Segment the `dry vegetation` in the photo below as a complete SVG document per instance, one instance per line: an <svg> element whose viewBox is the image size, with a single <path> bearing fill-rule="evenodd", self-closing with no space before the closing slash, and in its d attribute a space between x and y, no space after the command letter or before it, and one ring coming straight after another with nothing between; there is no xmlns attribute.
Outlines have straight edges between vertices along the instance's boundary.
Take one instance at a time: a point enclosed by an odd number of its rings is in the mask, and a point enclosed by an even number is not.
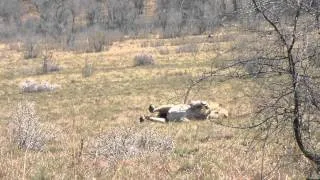
<svg viewBox="0 0 320 180"><path fill-rule="evenodd" d="M108 51L87 54L53 51L53 57L64 69L47 74L36 73L43 63L41 57L25 60L23 52L10 50L9 45L0 44L0 143L0 179L94 179L260 179L262 169L265 177L269 179L303 178L307 172L307 163L298 150L288 128L289 137L280 137L266 144L253 141L257 132L236 130L208 122L173 123L167 124L148 123L138 124L138 117L147 112L147 108L150 103L176 103L182 101L189 79L199 76L203 72L215 68L225 61L239 57L249 45L256 46L257 34L230 28L217 30L209 40L206 36L194 36L172 39L143 39L114 42ZM226 122L241 122L240 116L249 113L254 104L245 95L254 90L255 84L252 80L232 80L220 83L203 84L202 88L192 93L190 99L202 99L223 104L230 112L230 118ZM22 148L10 138L10 124L16 120L12 114L16 113L16 108L21 101L31 101L35 103L36 122L57 129L53 133L58 133L54 140L40 142L47 144L39 152L30 148ZM23 93L19 87L20 83L30 78L37 82L43 81L58 84L60 88L50 92ZM150 54L157 62L151 66L138 66L134 60L137 54ZM94 73L91 72L94 64ZM41 127L35 127L37 131Z"/></svg>

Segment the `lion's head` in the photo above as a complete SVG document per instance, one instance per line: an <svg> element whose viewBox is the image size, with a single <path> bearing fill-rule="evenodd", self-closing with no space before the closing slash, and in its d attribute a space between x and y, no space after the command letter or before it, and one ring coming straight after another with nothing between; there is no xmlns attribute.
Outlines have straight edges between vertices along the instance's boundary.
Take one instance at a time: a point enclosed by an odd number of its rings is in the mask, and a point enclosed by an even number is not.
<svg viewBox="0 0 320 180"><path fill-rule="evenodd" d="M196 119L203 120L207 119L211 112L210 108L207 102L205 101L191 101L190 106L190 108L187 113L188 118L192 119Z"/></svg>
<svg viewBox="0 0 320 180"><path fill-rule="evenodd" d="M190 113L189 117L191 118L198 119L210 119L227 118L228 116L228 111L224 108L223 108L221 104L213 104L213 106L209 106L209 104L205 101L191 101L190 105L190 109L189 113Z"/></svg>

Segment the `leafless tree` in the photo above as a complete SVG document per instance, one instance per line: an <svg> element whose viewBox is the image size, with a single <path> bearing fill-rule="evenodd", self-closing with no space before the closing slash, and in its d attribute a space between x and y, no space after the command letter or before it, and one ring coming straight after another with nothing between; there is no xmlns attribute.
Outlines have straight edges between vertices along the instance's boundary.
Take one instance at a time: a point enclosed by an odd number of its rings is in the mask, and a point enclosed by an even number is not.
<svg viewBox="0 0 320 180"><path fill-rule="evenodd" d="M253 97L256 103L256 106L252 115L254 120L249 123L251 125L235 126L229 125L227 126L244 129L259 129L259 135L266 139L273 135L281 135L287 127L291 127L293 137L298 147L302 153L315 167L318 174L320 170L320 150L319 145L320 141L319 137L320 123L320 84L318 72L320 67L311 62L319 62L319 43L320 37L319 32L319 3L312 0L290 0L285 1L267 0L252 0L252 7L267 28L272 28L272 34L274 34L273 43L261 42L265 45L260 49L254 49L257 51L255 57L250 59L246 58L239 60L235 60L217 70L204 73L202 77L192 82L187 92L186 100L192 88L204 81L213 80L219 77L224 76L228 78L254 79L260 90L256 93L260 96ZM269 32L262 33L267 36Z"/></svg>
<svg viewBox="0 0 320 180"><path fill-rule="evenodd" d="M314 42L306 42L309 35L313 36L313 34L316 30L316 24L312 21L308 22L309 16L317 16L317 13L313 12L313 5L312 1L308 0L295 1L271 2L268 3L255 0L252 0L255 9L262 15L264 19L273 29L280 40L279 45L284 48L283 56L285 63L282 67L283 73L288 76L286 80L288 85L283 87L283 92L288 91L277 98L279 102L274 102L277 104L283 100L288 96L292 102L292 107L287 106L284 113L292 122L295 139L304 156L317 165L318 171L320 170L320 158L319 149L315 150L317 142L312 142L313 139L306 138L303 131L306 125L308 132L319 130L319 118L317 118L320 108L319 84L316 75L313 70L318 69L311 66L308 62L308 53L304 52L311 46L318 46L318 44ZM290 24L281 23L281 14L276 15L277 12L274 11L270 8L276 8L283 9L280 7L286 7L294 12ZM279 110L279 108L274 106L274 110ZM313 37L318 41L319 41L319 37ZM308 127L311 123L314 127Z"/></svg>

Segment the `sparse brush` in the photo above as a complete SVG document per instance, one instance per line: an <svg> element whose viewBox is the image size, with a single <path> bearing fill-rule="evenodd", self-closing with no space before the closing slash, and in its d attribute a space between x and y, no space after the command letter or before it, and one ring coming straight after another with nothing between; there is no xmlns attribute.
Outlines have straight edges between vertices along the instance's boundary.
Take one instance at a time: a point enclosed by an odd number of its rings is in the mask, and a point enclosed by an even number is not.
<svg viewBox="0 0 320 180"><path fill-rule="evenodd" d="M88 45L87 52L99 52L107 50L110 48L113 42L113 41L121 39L122 35L120 32L112 31L106 31L104 30L99 27L96 26L89 29L88 36Z"/></svg>
<svg viewBox="0 0 320 180"><path fill-rule="evenodd" d="M43 82L39 83L33 80L25 80L25 81L21 83L20 87L22 91L23 92L30 93L37 92L52 91L56 90L59 86L55 84L51 84L48 82Z"/></svg>
<svg viewBox="0 0 320 180"><path fill-rule="evenodd" d="M165 41L161 40L154 40L156 41L151 41L150 44L151 47L157 47L164 46L165 45Z"/></svg>
<svg viewBox="0 0 320 180"><path fill-rule="evenodd" d="M145 54L138 54L140 55L136 55L134 58L134 65L137 66L153 65L155 64L155 61L153 57L151 56L153 55Z"/></svg>
<svg viewBox="0 0 320 180"><path fill-rule="evenodd" d="M169 49L167 47L163 46L164 47L160 47L159 46L158 51L161 55L168 55L169 53Z"/></svg>
<svg viewBox="0 0 320 180"><path fill-rule="evenodd" d="M82 69L82 74L84 78L89 77L93 74L94 70L94 68L93 63L89 63L87 59L85 60L85 64L83 68Z"/></svg>
<svg viewBox="0 0 320 180"><path fill-rule="evenodd" d="M17 107L12 114L12 118L8 126L10 138L13 142L15 144L21 149L35 150L38 151L42 150L48 141L54 138L54 135L45 128L39 121L40 118L35 109L35 104L31 102L26 101L24 102L20 102Z"/></svg>
<svg viewBox="0 0 320 180"><path fill-rule="evenodd" d="M52 57L52 53L46 53L43 57L43 64L42 69L43 67L43 73L47 73L51 72L60 71L61 68L53 61Z"/></svg>
<svg viewBox="0 0 320 180"><path fill-rule="evenodd" d="M148 41L143 41L140 46L143 48L149 47L150 46L150 42Z"/></svg>
<svg viewBox="0 0 320 180"><path fill-rule="evenodd" d="M40 53L38 42L32 39L28 39L27 41L26 39L26 43L25 41L23 46L24 48L24 58L26 59L30 59L38 57Z"/></svg>
<svg viewBox="0 0 320 180"><path fill-rule="evenodd" d="M248 74L249 75L252 77L257 77L262 69L260 65L259 67L259 64L254 62L249 62L244 65L245 70Z"/></svg>
<svg viewBox="0 0 320 180"><path fill-rule="evenodd" d="M111 164L115 163L121 160L124 160L129 158L138 157L152 153L166 154L172 152L174 148L174 143L171 137L163 136L159 134L155 131L146 129L140 130L133 128L116 128L106 134L101 135L91 141L89 147L89 154L95 157L103 157L107 159Z"/></svg>
<svg viewBox="0 0 320 180"><path fill-rule="evenodd" d="M176 52L177 53L197 53L199 50L198 46L196 45L198 44L188 44L184 45L177 47Z"/></svg>
<svg viewBox="0 0 320 180"><path fill-rule="evenodd" d="M89 43L90 49L94 51L95 52L101 52L103 50L105 43L105 34L102 32L97 32L93 34L92 34L89 39Z"/></svg>

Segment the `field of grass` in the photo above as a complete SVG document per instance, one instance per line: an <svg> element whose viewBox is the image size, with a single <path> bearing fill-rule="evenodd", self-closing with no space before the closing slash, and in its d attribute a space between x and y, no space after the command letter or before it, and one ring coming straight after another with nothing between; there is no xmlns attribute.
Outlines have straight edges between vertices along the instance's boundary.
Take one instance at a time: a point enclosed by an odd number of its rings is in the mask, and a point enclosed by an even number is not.
<svg viewBox="0 0 320 180"><path fill-rule="evenodd" d="M261 179L261 169L267 179L296 179L304 177L305 160L301 157L292 139L284 137L278 139L288 144L267 144L264 151L259 144L250 146L248 142L256 133L245 130L237 130L221 126L211 122L198 122L161 124L149 122L139 123L139 116L147 113L147 107L151 104L181 103L184 99L184 94L190 80L228 60L236 59L244 53L243 48L258 44L257 34L231 29L216 30L211 40L204 35L172 39L129 39L114 43L108 51L85 54L53 50L53 59L61 67L60 71L41 75L42 57L25 60L21 51L14 50L7 44L0 44L0 144L0 179L164 179ZM155 151L122 158L111 165L107 157L93 156L90 150L97 137L108 132L118 131L119 135L128 128L138 132L147 130L172 139L175 148L165 153ZM17 106L20 101L34 102L41 122L51 129L48 133L56 135L56 139L49 141L42 151L37 151L18 149L10 137L8 125ZM196 100L201 99L213 103L221 103L229 112L231 116L225 122L234 122L238 120L235 116L248 113L254 103L244 96L256 85L253 81L230 80L226 82L205 83L190 94L190 99ZM38 81L46 81L60 86L55 91L49 92L25 93L21 91L20 84L27 79ZM133 59L136 54L151 54L155 61L155 65L135 66ZM92 75L83 77L83 69L86 61L92 65ZM278 154L287 150L295 155L285 157ZM161 53L159 48L167 48L166 52Z"/></svg>

